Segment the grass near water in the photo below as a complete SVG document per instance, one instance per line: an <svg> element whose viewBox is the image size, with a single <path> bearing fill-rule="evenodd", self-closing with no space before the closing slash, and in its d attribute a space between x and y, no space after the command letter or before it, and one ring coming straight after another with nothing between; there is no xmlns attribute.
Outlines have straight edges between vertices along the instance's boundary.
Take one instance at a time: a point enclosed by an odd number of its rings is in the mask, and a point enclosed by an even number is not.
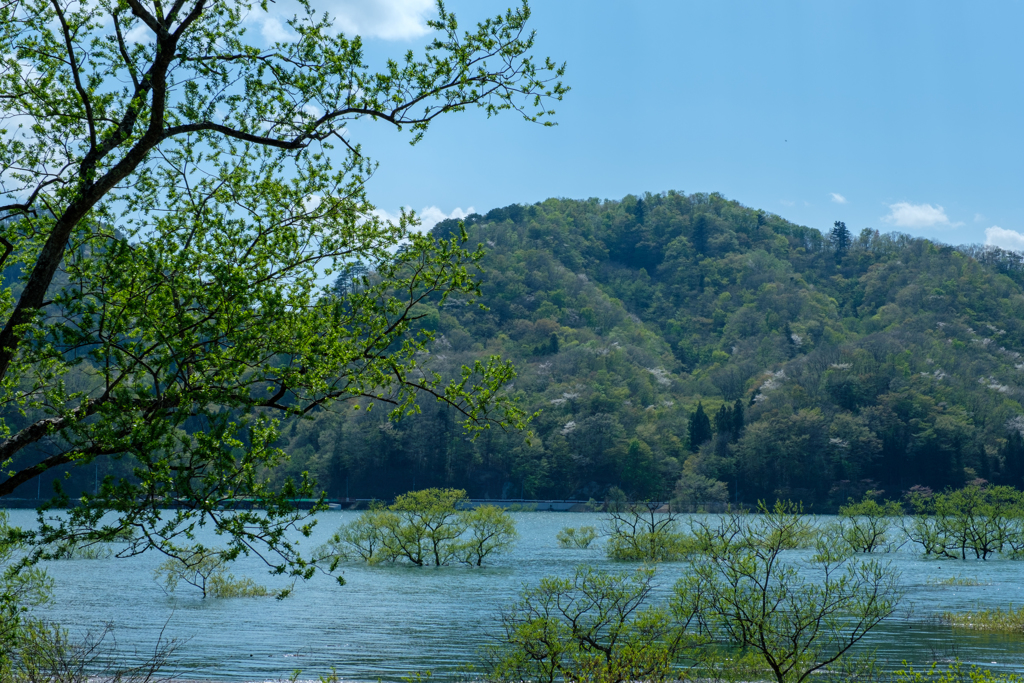
<svg viewBox="0 0 1024 683"><path fill-rule="evenodd" d="M941 617L942 623L958 628L1001 633L1024 634L1024 606L1016 609L1011 608L1005 609L996 608L971 612L963 612L959 613L947 612L943 613Z"/></svg>

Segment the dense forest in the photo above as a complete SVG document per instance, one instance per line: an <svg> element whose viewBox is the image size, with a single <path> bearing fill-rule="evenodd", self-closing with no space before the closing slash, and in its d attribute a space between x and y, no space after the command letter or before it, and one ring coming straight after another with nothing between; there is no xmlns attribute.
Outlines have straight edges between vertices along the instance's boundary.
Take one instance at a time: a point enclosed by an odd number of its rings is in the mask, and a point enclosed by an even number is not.
<svg viewBox="0 0 1024 683"><path fill-rule="evenodd" d="M610 496L699 502L797 498L811 509L826 510L872 491L893 499L916 486L938 490L980 479L1024 488L1024 322L1024 265L1019 255L987 247L952 247L900 234L848 230L841 222L824 233L712 194L667 193L611 201L551 199L531 206L514 205L465 219L470 246L482 248L481 297L422 307L420 323L437 335L423 366L457 377L460 366L496 354L515 361L520 375L509 389L534 416L530 434L487 429L474 440L462 430L458 413L431 400L422 400L419 413L391 423L385 406L340 404L283 425L280 444L291 456L290 464L273 475L282 479L310 471L332 497L390 497L408 490L436 486L465 488L472 497L602 499ZM371 275L352 268L334 284L339 297ZM460 233L459 223L445 220L432 229L439 238ZM108 462L96 466L95 478L126 466Z"/></svg>

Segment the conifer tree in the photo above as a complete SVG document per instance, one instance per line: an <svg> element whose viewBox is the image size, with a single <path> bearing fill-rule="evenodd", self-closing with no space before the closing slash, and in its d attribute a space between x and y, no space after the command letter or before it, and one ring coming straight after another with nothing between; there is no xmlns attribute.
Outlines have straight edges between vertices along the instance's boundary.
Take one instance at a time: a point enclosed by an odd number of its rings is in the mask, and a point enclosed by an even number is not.
<svg viewBox="0 0 1024 683"><path fill-rule="evenodd" d="M737 398L733 406L732 413L732 418L733 422L732 429L733 438L737 440L744 426L744 410L742 401L738 398Z"/></svg>
<svg viewBox="0 0 1024 683"><path fill-rule="evenodd" d="M699 402L695 412L691 414L689 420L688 433L690 446L690 450L694 452L698 451L701 444L711 439L712 435L710 420L703 409L702 402Z"/></svg>
<svg viewBox="0 0 1024 683"><path fill-rule="evenodd" d="M702 213L697 216L694 221L692 244L697 255L702 255L707 251L708 229L708 219L707 215Z"/></svg>
<svg viewBox="0 0 1024 683"><path fill-rule="evenodd" d="M728 405L723 403L716 413L714 420L714 429L715 433L721 435L731 433L733 424L731 411Z"/></svg>
<svg viewBox="0 0 1024 683"><path fill-rule="evenodd" d="M833 246L837 260L841 258L848 250L851 239L851 235L844 222L840 221L835 221L834 226L830 234L830 240Z"/></svg>

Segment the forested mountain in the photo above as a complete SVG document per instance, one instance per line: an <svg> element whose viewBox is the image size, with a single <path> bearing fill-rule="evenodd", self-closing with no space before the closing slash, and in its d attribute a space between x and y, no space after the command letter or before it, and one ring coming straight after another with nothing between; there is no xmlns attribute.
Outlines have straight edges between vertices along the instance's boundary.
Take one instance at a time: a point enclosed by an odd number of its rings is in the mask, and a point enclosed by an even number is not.
<svg viewBox="0 0 1024 683"><path fill-rule="evenodd" d="M280 477L310 471L332 496L385 497L427 485L465 488L472 497L603 498L620 490L632 498L752 501L784 496L822 511L873 489L895 498L915 485L939 489L979 478L1024 488L1024 393L1024 269L1019 255L982 247L955 248L912 237L866 229L854 234L838 223L827 235L712 194L666 193L613 201L552 199L532 206L514 205L465 219L470 245L483 247L481 298L423 308L421 323L437 335L424 366L456 377L460 366L496 353L515 362L520 373L511 390L535 416L531 435L486 430L475 441L465 436L455 411L424 399L420 414L390 423L387 409L357 410L342 404L284 426L280 445L293 456ZM460 232L456 221L443 221L433 229L438 237ZM360 281L350 273L337 284L342 291Z"/></svg>

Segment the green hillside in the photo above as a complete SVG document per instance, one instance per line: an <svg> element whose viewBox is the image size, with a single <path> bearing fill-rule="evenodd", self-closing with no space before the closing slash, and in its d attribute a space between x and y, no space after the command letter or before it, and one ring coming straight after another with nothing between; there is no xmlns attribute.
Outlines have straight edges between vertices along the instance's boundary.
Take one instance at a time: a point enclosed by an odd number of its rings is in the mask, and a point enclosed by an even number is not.
<svg viewBox="0 0 1024 683"><path fill-rule="evenodd" d="M420 413L391 424L387 407L338 404L282 426L280 444L293 458L275 474L280 481L309 470L333 497L390 497L410 489L438 486L465 488L472 497L603 499L615 495L694 502L793 498L822 511L872 490L894 498L916 485L940 489L980 478L1024 488L1024 412L1021 402L1024 379L1024 265L1019 255L983 247L955 248L912 237L869 230L824 234L716 195L671 193L618 200L550 200L531 206L510 206L465 220L471 246L484 249L479 300L446 300L442 306L421 306L421 324L437 335L420 366L456 378L462 365L496 354L515 361L520 375L509 389L535 416L531 434L490 430L471 441L462 430L459 413L431 400L420 401ZM91 489L104 474L127 475L130 462L103 460L90 472L76 472L65 485L69 493ZM362 274L350 272L336 283L339 293L358 286ZM32 497L49 489L55 474L17 495ZM446 221L433 228L438 237L460 232L457 221ZM15 426L32 416L4 416Z"/></svg>
<svg viewBox="0 0 1024 683"><path fill-rule="evenodd" d="M452 411L424 401L421 414L390 425L383 410L324 412L285 431L293 472L311 469L333 495L387 496L411 488L438 485L465 487L473 496L603 498L614 486L635 497L750 501L777 496L797 498L822 510L873 489L893 498L915 485L939 489L979 478L1024 486L1020 384L1024 381L1024 303L1021 262L1017 255L986 248L954 248L911 237L865 229L843 241L716 195L671 193L618 200L550 200L531 206L510 206L465 220L471 243L486 249L480 306L452 300L423 319L438 335L427 363L445 373L486 354L513 358L520 371L513 389L525 406L537 412L532 436L488 432L475 441L466 440ZM458 231L457 223L448 220L433 228L438 236Z"/></svg>

